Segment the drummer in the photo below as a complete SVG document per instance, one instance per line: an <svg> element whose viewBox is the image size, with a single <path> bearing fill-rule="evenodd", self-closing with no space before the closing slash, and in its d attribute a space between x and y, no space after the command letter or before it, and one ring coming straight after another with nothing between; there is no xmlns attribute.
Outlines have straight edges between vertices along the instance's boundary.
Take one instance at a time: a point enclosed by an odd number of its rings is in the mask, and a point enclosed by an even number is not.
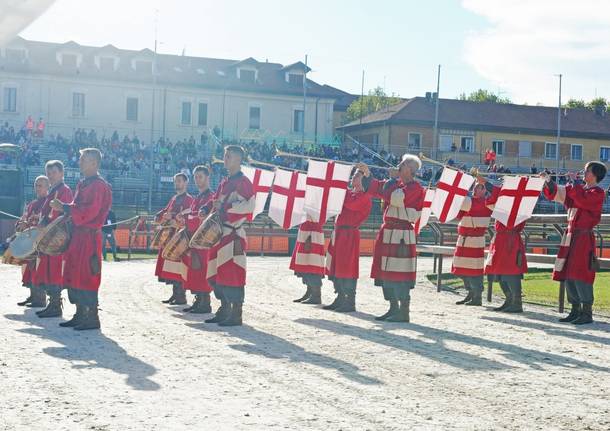
<svg viewBox="0 0 610 431"><path fill-rule="evenodd" d="M51 256L40 253L37 261L36 270L33 276L33 282L35 286L45 290L49 298L49 305L43 310L37 312L37 315L42 318L62 317L62 308L61 291L63 287L63 255ZM61 214L51 208L50 203L54 198L64 203L71 202L73 197L71 189L64 183L64 166L62 162L58 160L50 160L45 165L45 171L50 183L50 187L48 195L42 207L40 225L45 226L57 219Z"/></svg>
<svg viewBox="0 0 610 431"><path fill-rule="evenodd" d="M26 229L37 225L40 218L40 213L49 191L49 179L45 176L38 176L34 183L34 187L36 199L29 203L21 219L16 224L16 231L20 232ZM23 286L29 289L30 293L29 297L25 300L18 303L19 306L38 307L46 307L46 295L44 290L34 285L32 280L36 267L36 259L28 260L27 264L23 265L23 269L22 282Z"/></svg>

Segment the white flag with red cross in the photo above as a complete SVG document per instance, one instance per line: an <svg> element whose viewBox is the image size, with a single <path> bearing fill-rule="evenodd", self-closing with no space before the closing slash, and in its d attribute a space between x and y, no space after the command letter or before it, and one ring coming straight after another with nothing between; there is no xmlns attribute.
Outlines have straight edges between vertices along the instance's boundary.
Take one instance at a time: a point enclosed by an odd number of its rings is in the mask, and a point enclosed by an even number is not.
<svg viewBox="0 0 610 431"><path fill-rule="evenodd" d="M257 168L247 166L243 166L242 171L246 177L250 180L253 186L253 190L256 197L255 200L255 208L251 217L248 218L249 222L264 210L265 204L274 179L274 172Z"/></svg>
<svg viewBox="0 0 610 431"><path fill-rule="evenodd" d="M309 160L308 172L307 174L304 210L310 216L314 222L323 223L331 217L338 215L342 209L350 176L352 170L352 166L331 161L327 162L313 160Z"/></svg>
<svg viewBox="0 0 610 431"><path fill-rule="evenodd" d="M428 188L425 195L420 217L416 222L414 227L416 235L419 235L421 231L427 224L432 211L431 208L432 201L435 194L435 189Z"/></svg>
<svg viewBox="0 0 610 431"><path fill-rule="evenodd" d="M545 178L531 177L506 176L505 178L492 214L492 217L510 229L522 223L531 217L545 182Z"/></svg>
<svg viewBox="0 0 610 431"><path fill-rule="evenodd" d="M289 229L302 223L306 220L306 215L303 208L304 204L306 181L306 174L296 171L292 172L279 168L276 171L269 208L269 217L284 229Z"/></svg>
<svg viewBox="0 0 610 431"><path fill-rule="evenodd" d="M457 217L463 202L470 188L475 181L474 177L463 172L448 168L445 168L437 184L433 199L431 205L431 210L438 218L441 223L450 221Z"/></svg>

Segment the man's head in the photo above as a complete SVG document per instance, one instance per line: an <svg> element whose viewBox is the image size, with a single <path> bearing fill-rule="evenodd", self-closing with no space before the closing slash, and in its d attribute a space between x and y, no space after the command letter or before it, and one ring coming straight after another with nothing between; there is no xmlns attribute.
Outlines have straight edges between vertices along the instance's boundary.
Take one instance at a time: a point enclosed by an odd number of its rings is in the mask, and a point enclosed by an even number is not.
<svg viewBox="0 0 610 431"><path fill-rule="evenodd" d="M584 179L587 184L596 184L601 182L605 178L607 171L607 169L604 163L597 161L589 161L585 166Z"/></svg>
<svg viewBox="0 0 610 431"><path fill-rule="evenodd" d="M484 184L480 183L476 183L473 189L473 197L478 199L483 198L485 197L486 193L486 188Z"/></svg>
<svg viewBox="0 0 610 431"><path fill-rule="evenodd" d="M50 185L48 177L42 175L37 177L34 183L34 187L37 198L42 198L47 196L48 194L49 189Z"/></svg>
<svg viewBox="0 0 610 431"><path fill-rule="evenodd" d="M209 187L209 171L208 167L201 165L197 165L193 170L194 179L196 184L199 191L206 191Z"/></svg>
<svg viewBox="0 0 610 431"><path fill-rule="evenodd" d="M45 165L45 171L51 186L53 186L63 181L64 173L64 166L62 162L58 160L49 160Z"/></svg>
<svg viewBox="0 0 610 431"><path fill-rule="evenodd" d="M351 186L354 191L359 192L363 191L362 179L364 175L362 171L358 170L356 170L351 179Z"/></svg>
<svg viewBox="0 0 610 431"><path fill-rule="evenodd" d="M176 173L173 178L175 191L179 194L181 194L187 191L188 184L189 180L186 174L182 173Z"/></svg>
<svg viewBox="0 0 610 431"><path fill-rule="evenodd" d="M95 148L85 148L80 150L79 166L81 173L84 177L88 177L97 175L101 164L102 158L102 154L99 149Z"/></svg>
<svg viewBox="0 0 610 431"><path fill-rule="evenodd" d="M224 160L224 167L226 168L230 175L234 174L240 170L241 164L245 157L245 153L244 149L240 146L234 145L230 145L225 147Z"/></svg>
<svg viewBox="0 0 610 431"><path fill-rule="evenodd" d="M421 169L422 164L420 159L416 156L411 154L405 154L402 158L400 163L398 167L399 171L399 176L403 182L409 181L413 180L418 170Z"/></svg>

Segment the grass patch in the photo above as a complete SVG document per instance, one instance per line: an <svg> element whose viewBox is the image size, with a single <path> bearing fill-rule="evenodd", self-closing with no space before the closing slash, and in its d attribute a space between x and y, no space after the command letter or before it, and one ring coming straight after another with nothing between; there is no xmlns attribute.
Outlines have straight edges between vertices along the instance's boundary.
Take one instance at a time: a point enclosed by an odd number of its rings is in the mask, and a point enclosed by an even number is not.
<svg viewBox="0 0 610 431"><path fill-rule="evenodd" d="M524 302L553 306L558 307L559 287L559 282L552 280L552 269L533 268L524 276L523 286ZM610 290L608 287L610 284L610 271L602 271L597 273L596 279L594 285L594 298L595 296L594 310L598 312L602 312L606 314L610 312ZM451 290L460 289L463 285L462 280L450 273L445 273L441 275L442 285ZM436 274L430 274L426 276L430 281L436 284L437 278ZM494 292L498 294L502 294L498 284L494 282ZM569 306L566 299L566 306Z"/></svg>

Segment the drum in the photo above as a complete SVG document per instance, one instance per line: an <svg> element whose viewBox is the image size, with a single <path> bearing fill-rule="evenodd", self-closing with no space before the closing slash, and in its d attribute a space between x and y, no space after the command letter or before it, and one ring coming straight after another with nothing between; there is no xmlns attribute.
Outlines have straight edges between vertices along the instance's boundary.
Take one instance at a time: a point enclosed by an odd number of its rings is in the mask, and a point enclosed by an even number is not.
<svg viewBox="0 0 610 431"><path fill-rule="evenodd" d="M18 259L13 256L10 250L11 249L7 249L3 255L2 260L3 263L6 264L21 266L26 264L29 262L26 260Z"/></svg>
<svg viewBox="0 0 610 431"><path fill-rule="evenodd" d="M196 249L207 249L212 247L220 241L222 237L222 225L218 213L213 212L203 221L192 237L189 244L190 247Z"/></svg>
<svg viewBox="0 0 610 431"><path fill-rule="evenodd" d="M38 252L51 256L55 256L63 254L68 248L70 242L72 230L72 226L71 217L64 215L59 217L50 223L44 228L37 241L37 248Z"/></svg>
<svg viewBox="0 0 610 431"><path fill-rule="evenodd" d="M164 259L176 262L180 262L184 253L188 250L190 238L187 230L184 228L176 232L172 238L168 241L163 250L162 255Z"/></svg>
<svg viewBox="0 0 610 431"><path fill-rule="evenodd" d="M37 227L31 227L21 232L16 233L15 237L9 245L10 255L17 259L26 260L35 259L37 250L36 247L37 240L41 234L42 230Z"/></svg>
<svg viewBox="0 0 610 431"><path fill-rule="evenodd" d="M172 238L176 231L173 226L165 226L161 225L163 226L158 227L152 241L152 248L156 248L161 249L167 245L168 241Z"/></svg>

